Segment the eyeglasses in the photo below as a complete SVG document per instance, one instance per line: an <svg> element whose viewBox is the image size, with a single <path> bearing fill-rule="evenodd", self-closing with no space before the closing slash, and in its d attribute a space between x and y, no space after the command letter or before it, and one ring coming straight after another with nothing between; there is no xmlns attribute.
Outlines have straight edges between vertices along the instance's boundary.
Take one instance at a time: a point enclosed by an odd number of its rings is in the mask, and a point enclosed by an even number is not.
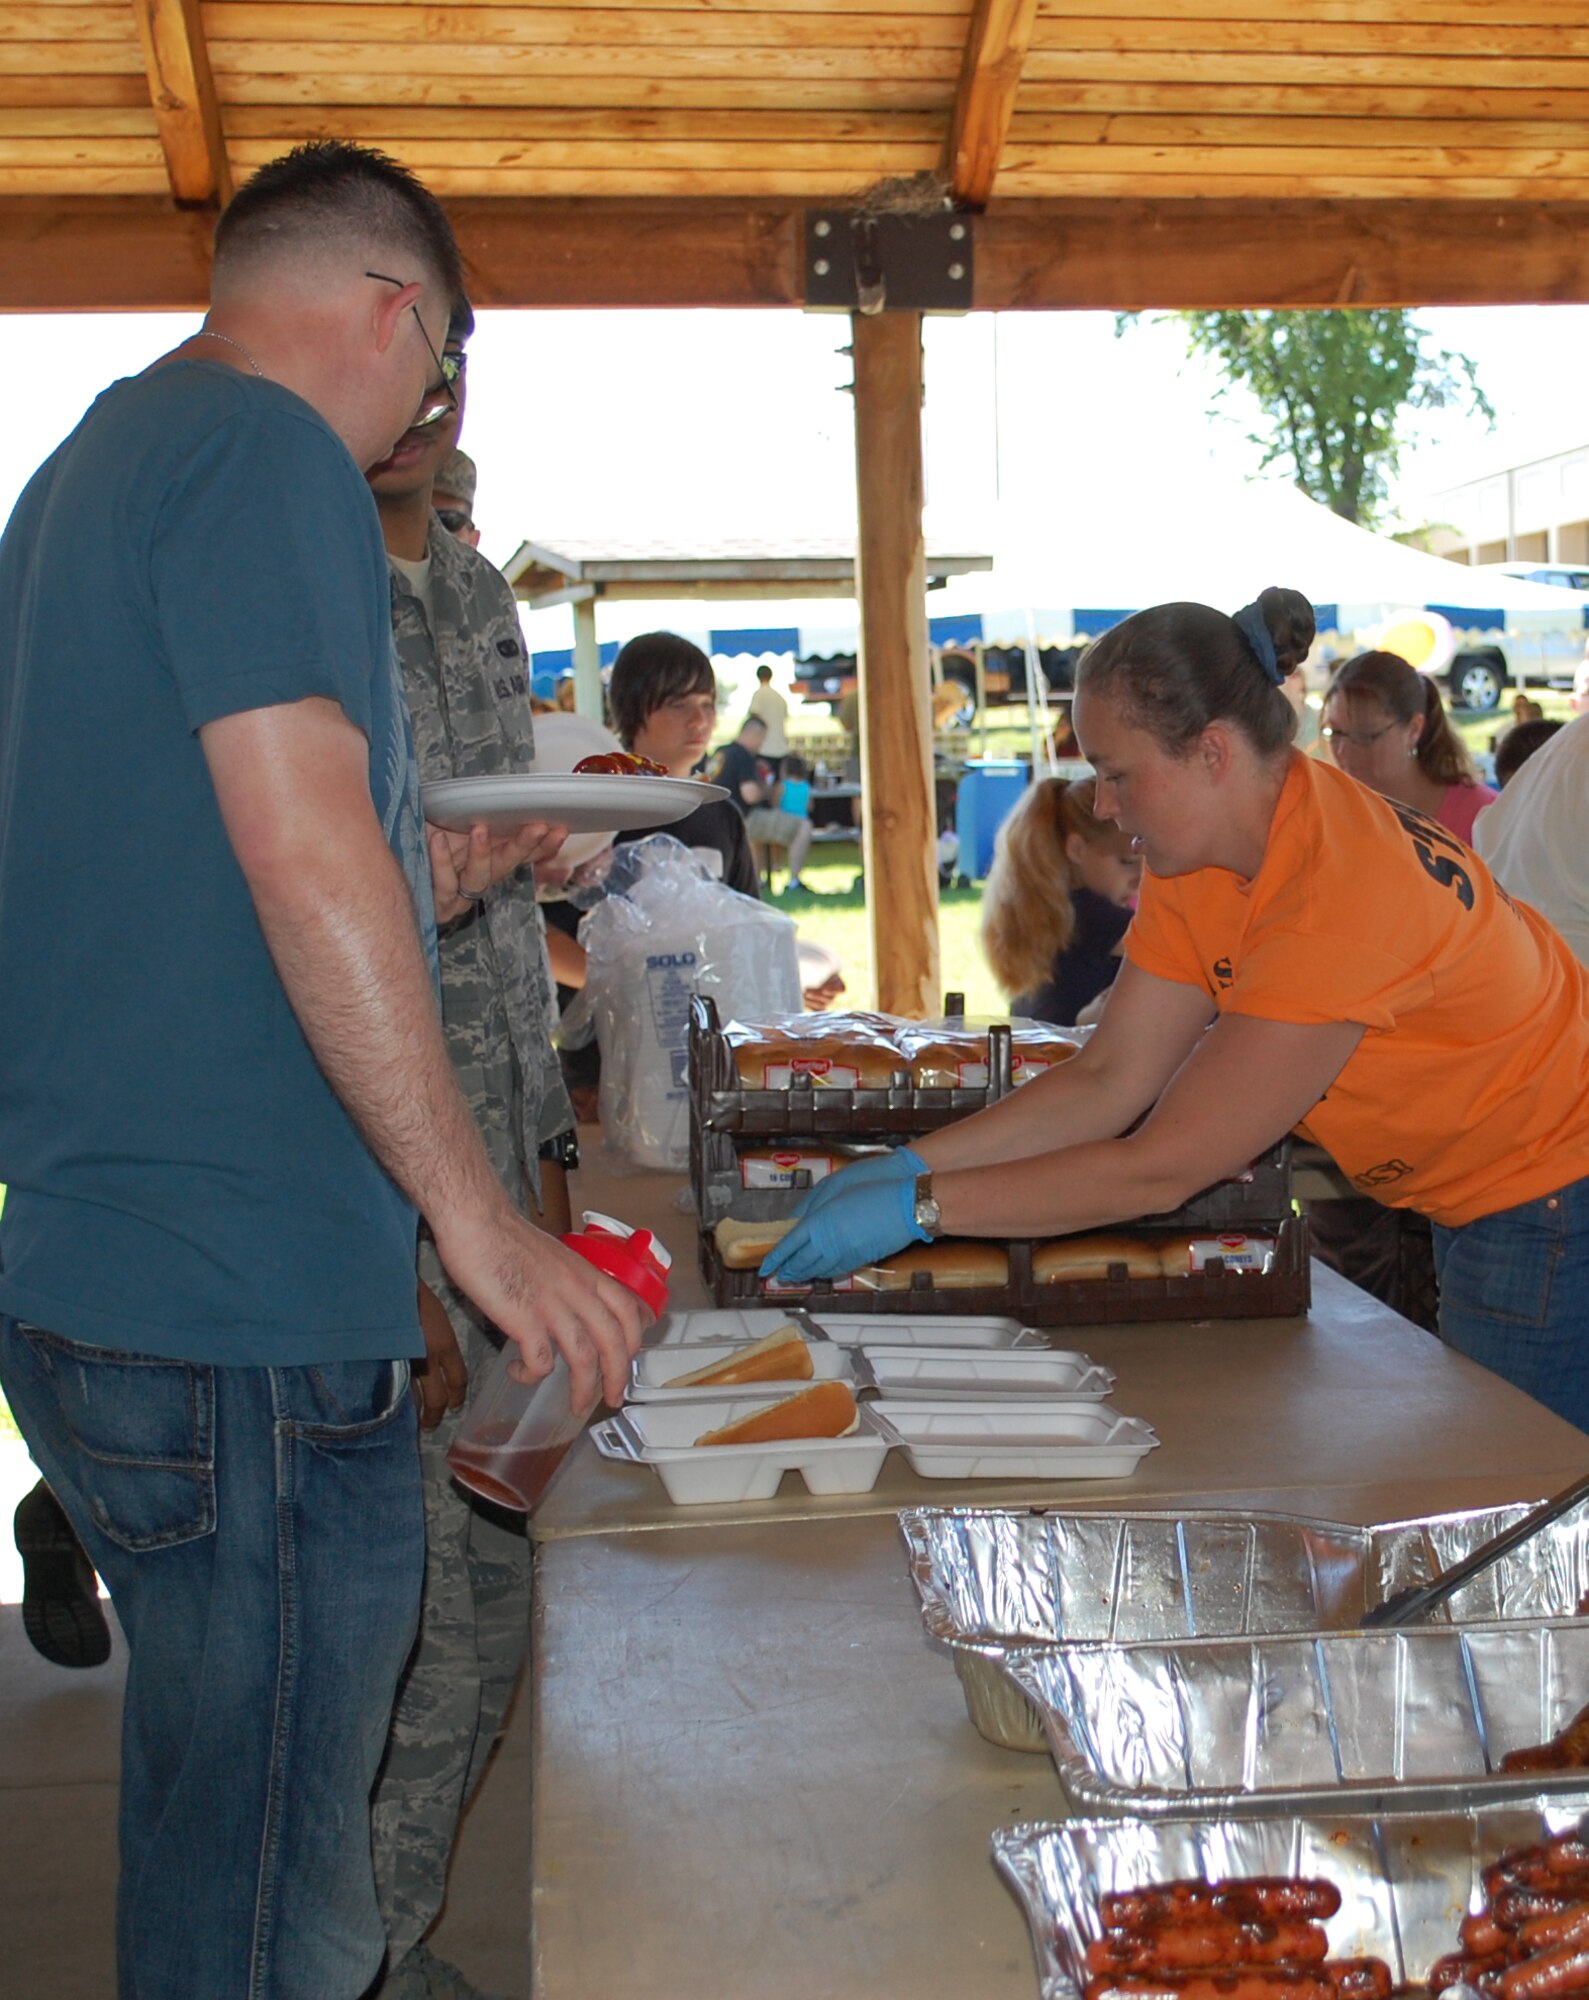
<svg viewBox="0 0 1589 2000"><path fill-rule="evenodd" d="M473 524L469 511L449 508L436 508L434 511L438 520L446 531L456 534Z"/></svg>
<svg viewBox="0 0 1589 2000"><path fill-rule="evenodd" d="M1383 736L1397 726L1393 721L1373 731L1353 731L1326 726L1322 731L1323 737L1332 748L1339 744L1347 744L1356 749L1367 750Z"/></svg>
<svg viewBox="0 0 1589 2000"><path fill-rule="evenodd" d="M460 408L454 386L462 371L464 359L460 353L439 355L426 331L415 302L410 308L427 349L438 371L438 381L425 392L410 429L419 429L435 424ZM406 281L367 269L365 277L404 289Z"/></svg>

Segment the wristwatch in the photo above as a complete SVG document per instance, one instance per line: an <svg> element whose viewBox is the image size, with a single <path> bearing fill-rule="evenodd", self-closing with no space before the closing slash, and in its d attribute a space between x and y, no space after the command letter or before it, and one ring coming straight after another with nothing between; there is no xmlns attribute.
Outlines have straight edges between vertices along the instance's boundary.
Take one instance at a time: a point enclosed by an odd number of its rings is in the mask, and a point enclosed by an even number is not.
<svg viewBox="0 0 1589 2000"><path fill-rule="evenodd" d="M918 1229L925 1232L928 1238L936 1238L942 1234L942 1222L940 1206L933 1192L932 1173L928 1172L917 1176L914 1185L913 1221Z"/></svg>

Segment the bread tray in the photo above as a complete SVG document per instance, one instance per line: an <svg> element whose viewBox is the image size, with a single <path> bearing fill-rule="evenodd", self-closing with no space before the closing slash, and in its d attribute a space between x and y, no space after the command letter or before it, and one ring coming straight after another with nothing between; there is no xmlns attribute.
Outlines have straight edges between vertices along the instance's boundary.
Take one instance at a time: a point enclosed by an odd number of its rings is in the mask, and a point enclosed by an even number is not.
<svg viewBox="0 0 1589 2000"><path fill-rule="evenodd" d="M1131 1477L1146 1454L1161 1442L1150 1426L1103 1403L1053 1400L910 1401L885 1398L869 1406L869 1413L885 1436L902 1449L920 1477L950 1479L999 1478L1107 1479Z"/></svg>
<svg viewBox="0 0 1589 2000"><path fill-rule="evenodd" d="M1405 1586L1431 1581L1529 1508L1520 1504L1364 1526L1281 1514L925 1507L902 1510L899 1519L928 1635L950 1649L974 1726L1001 1747L1041 1752L1048 1746L1042 1724L1031 1705L998 1670L1005 1652L1016 1646L1078 1641L1134 1642L1352 1630L1368 1609ZM1454 1595L1429 1621L1441 1626L1517 1620L1527 1623L1572 1616L1589 1586L1589 1506L1577 1508Z"/></svg>
<svg viewBox="0 0 1589 2000"><path fill-rule="evenodd" d="M599 1454L614 1461L647 1465L656 1471L670 1499L681 1506L772 1498L785 1472L798 1470L812 1495L830 1495L868 1492L876 1485L890 1442L877 1430L868 1407L861 1407L859 1430L845 1437L701 1447L693 1443L703 1432L730 1424L779 1398L763 1392L731 1399L631 1405L618 1417L593 1426L589 1434Z"/></svg>
<svg viewBox="0 0 1589 2000"><path fill-rule="evenodd" d="M1090 1821L1025 1824L993 1832L992 1857L1022 1906L1034 1942L1039 2000L1079 2000L1086 1943L1100 1934L1096 1903L1104 1892L1170 1879L1300 1875L1325 1877L1341 1889L1342 1908L1326 1925L1331 1957L1377 1956L1387 1963L1397 1989L1424 1983L1435 1960L1455 1950L1460 1917L1481 1905L1481 1870L1504 1852L1571 1828L1589 1803L1589 1789L1575 1797L1444 1813L1388 1812L1375 1816L1278 1816L1244 1820Z"/></svg>
<svg viewBox="0 0 1589 2000"><path fill-rule="evenodd" d="M1483 1803L1589 1792L1589 1769L1545 1773L1503 1771L1504 1754L1554 1737L1589 1700L1589 1620L1570 1619L1534 1625L1418 1626L1377 1631L1116 1645L1097 1643L1012 1651L1003 1670L1042 1715L1060 1781L1077 1811L1151 1817L1464 1809Z"/></svg>
<svg viewBox="0 0 1589 2000"><path fill-rule="evenodd" d="M946 1346L990 1349L1045 1348L1046 1334L1007 1315L946 1315L914 1319L901 1315L891 1320L883 1337L887 1346ZM788 1312L775 1305L671 1312L662 1316L648 1335L647 1346L757 1340L788 1322ZM875 1338L878 1332L874 1316L824 1310L820 1321L834 1342L851 1346Z"/></svg>

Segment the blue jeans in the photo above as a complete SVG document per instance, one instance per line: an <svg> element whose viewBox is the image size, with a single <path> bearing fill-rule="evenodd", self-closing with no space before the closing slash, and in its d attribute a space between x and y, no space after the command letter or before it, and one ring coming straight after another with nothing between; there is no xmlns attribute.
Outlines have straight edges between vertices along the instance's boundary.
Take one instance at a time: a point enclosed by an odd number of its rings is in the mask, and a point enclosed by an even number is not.
<svg viewBox="0 0 1589 2000"><path fill-rule="evenodd" d="M1578 1427L1589 1431L1589 1181L1587 1177L1541 1198L1458 1227L1434 1226L1435 1259L1440 1288L1439 1331L1447 1343L1518 1387Z"/></svg>
<svg viewBox="0 0 1589 2000"><path fill-rule="evenodd" d="M369 1800L400 1671L415 1632L425 1550L415 1426L406 1362L337 1362L309 1368L213 1367L91 1347L0 1317L0 1381L32 1452L111 1592L129 1647L123 1726L117 1945L119 2000L356 2000L380 1968L385 1942L370 1861Z"/></svg>

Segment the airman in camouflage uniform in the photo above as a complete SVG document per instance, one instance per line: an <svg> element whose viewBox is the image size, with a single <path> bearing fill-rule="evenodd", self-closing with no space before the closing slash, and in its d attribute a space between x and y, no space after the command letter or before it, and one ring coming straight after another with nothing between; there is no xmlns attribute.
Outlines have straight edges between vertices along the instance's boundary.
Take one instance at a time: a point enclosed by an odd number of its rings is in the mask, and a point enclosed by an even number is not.
<svg viewBox="0 0 1589 2000"><path fill-rule="evenodd" d="M427 1561L420 1636L399 1691L386 1758L372 1801L376 1876L390 1944L384 1999L473 1989L428 1983L427 1969L455 1978L418 1944L438 1915L459 1818L495 1742L525 1653L532 1564L524 1520L467 1497L449 1476L445 1455L464 1413L453 1411L421 1436L427 1528ZM441 1008L453 1066L504 1187L522 1206L528 1186L539 1200L538 1147L575 1123L550 1038L557 1011L533 885L528 868L496 885L474 909L441 930ZM423 781L524 770L535 754L525 655L513 594L497 570L431 518L428 533L432 616L396 564L392 569L393 628ZM472 1393L502 1340L446 1279L431 1244L422 1237L418 1273L444 1305L469 1372Z"/></svg>

